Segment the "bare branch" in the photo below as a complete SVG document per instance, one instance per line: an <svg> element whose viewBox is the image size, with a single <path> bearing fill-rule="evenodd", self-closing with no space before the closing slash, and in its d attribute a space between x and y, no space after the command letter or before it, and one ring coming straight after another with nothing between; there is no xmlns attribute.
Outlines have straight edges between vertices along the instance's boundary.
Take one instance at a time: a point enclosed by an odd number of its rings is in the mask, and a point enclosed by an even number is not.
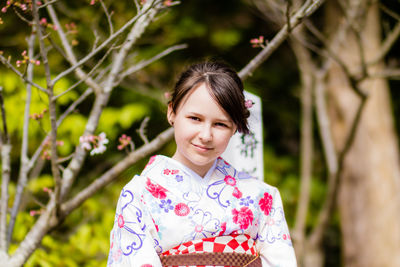
<svg viewBox="0 0 400 267"><path fill-rule="evenodd" d="M400 20L395 26L391 33L389 34L383 42L381 46L381 48L379 52L374 59L371 60L367 62L368 65L372 65L377 63L384 59L385 55L386 56L400 36Z"/></svg>
<svg viewBox="0 0 400 267"><path fill-rule="evenodd" d="M45 70L45 74L47 86L47 93L49 101L49 111L51 128L50 133L51 166L52 174L55 181L55 187L54 191L56 203L56 210L58 210L59 201L59 197L61 189L61 177L60 172L58 167L57 142L57 124L56 122L57 118L56 111L56 104L53 90L54 84L51 78L50 67L48 61L48 57L40 27L39 15L36 1L33 1L32 5L33 9L33 15L35 23L38 28L37 32L41 56Z"/></svg>
<svg viewBox="0 0 400 267"><path fill-rule="evenodd" d="M52 21L57 28L58 29L57 31L63 46L67 55L67 60L73 65L77 64L77 60L74 53L73 52L72 47L69 43L65 33L58 19L57 13L55 11L52 5L47 5L47 9L52 20ZM100 92L101 90L101 86L99 85L88 75L80 68L78 67L75 72L78 77L85 82L88 86L93 88L96 92Z"/></svg>
<svg viewBox="0 0 400 267"><path fill-rule="evenodd" d="M107 8L106 5L105 5L103 0L100 0L101 5L105 14L106 15L109 26L110 34L111 36L114 32L114 30L111 18L112 14L109 13Z"/></svg>
<svg viewBox="0 0 400 267"><path fill-rule="evenodd" d="M400 69L384 69L384 70L377 72L371 73L369 74L369 78L385 78L395 80L399 80L400 78Z"/></svg>
<svg viewBox="0 0 400 267"><path fill-rule="evenodd" d="M4 56L0 54L0 60L4 65L10 69L20 77L25 82L29 84L30 84L35 87L41 91L45 93L47 93L46 89L32 81L33 80L30 80L26 77L11 64Z"/></svg>
<svg viewBox="0 0 400 267"><path fill-rule="evenodd" d="M117 31L108 38L100 45L94 50L89 53L83 58L66 70L59 74L54 78L54 82L58 81L59 80L81 66L100 51L113 41L115 38L119 36L126 30L131 26L138 20L149 12L153 10L153 3L158 2L156 1L148 1L151 3L150 5L146 2L144 10L141 10L136 16L131 19L123 26Z"/></svg>
<svg viewBox="0 0 400 267"><path fill-rule="evenodd" d="M32 90L32 86L28 83L26 86L26 91L25 108L23 120L23 127L22 140L20 160L20 168L17 186L16 193L14 199L13 206L11 210L7 239L8 245L11 241L15 222L19 209L23 193L28 179L29 165L28 151L29 133L29 120ZM29 58L34 58L34 48L36 36L35 34L36 28L35 26L32 26L32 32L28 40L28 54ZM28 62L27 77L29 80L33 80L33 72L34 66Z"/></svg>
<svg viewBox="0 0 400 267"><path fill-rule="evenodd" d="M99 190L108 184L119 176L126 169L134 164L138 161L150 155L160 149L164 145L172 139L174 130L172 128L168 128L149 143L132 152L126 157L97 179L90 185L84 189L75 196L70 200L63 204L61 208L62 214L65 216L81 205L84 201L90 197Z"/></svg>
<svg viewBox="0 0 400 267"><path fill-rule="evenodd" d="M311 245L317 246L321 243L325 232L334 209L341 176L344 168L344 161L353 143L367 99L367 95L363 94L362 95L358 94L361 101L347 137L343 150L340 152L338 157L335 156L332 138L328 129L326 110L324 106L319 107L319 112L325 117L323 122L320 118L321 123L325 123L325 126L321 133L325 147L325 153L327 160L329 173L328 180L328 191L322 208L319 215L317 226L311 234L309 240ZM323 100L324 95L322 93L324 89L321 79L317 84L321 87L318 89L322 95L317 97L320 103L316 105L325 105ZM361 91L359 88L355 89L353 87L352 91ZM326 138L322 134L330 134Z"/></svg>
<svg viewBox="0 0 400 267"><path fill-rule="evenodd" d="M310 196L310 192L312 173L313 143L313 98L312 100L314 79L313 75L315 68L311 58L310 52L305 49L301 44L296 41L290 43L296 56L301 76L301 82L302 86L301 99L302 108L301 117L301 168L301 174L300 191L296 214L295 224L293 234L293 238L296 251L296 256L300 265L304 254L304 248L306 232L306 220L308 211ZM304 27L301 25L298 32L292 34L295 36L304 35Z"/></svg>
<svg viewBox="0 0 400 267"><path fill-rule="evenodd" d="M144 60L136 64L125 71L119 76L119 81L123 80L126 76L130 75L135 72L139 70L144 68L152 63L173 52L179 50L184 49L188 47L186 44L181 44L179 45L175 45L171 47L167 48L167 49L148 60Z"/></svg>
<svg viewBox="0 0 400 267"><path fill-rule="evenodd" d="M46 1L45 4L40 5L42 6L38 6L38 9L45 8L48 6L53 4L59 1L60 0L53 0L49 1Z"/></svg>
<svg viewBox="0 0 400 267"><path fill-rule="evenodd" d="M141 124L139 129L137 131L142 140L143 140L144 144L148 144L149 143L148 139L146 135L146 129L148 124L149 118L150 117L145 117Z"/></svg>
<svg viewBox="0 0 400 267"><path fill-rule="evenodd" d="M159 8L155 7L158 1L147 1L142 9L145 11L136 16L135 21L137 17L137 23L134 24L119 52L114 59L111 71L104 85L103 93L99 94L96 98L83 135L94 133L104 106L107 104L110 95L114 86L115 81L122 67L124 61L128 52L141 35L142 35L149 24L154 18L159 11ZM84 161L87 152L78 145L73 159L63 173L63 183L61 196L63 200L69 191ZM118 30L114 35L122 31ZM123 28L129 24L128 22Z"/></svg>
<svg viewBox="0 0 400 267"><path fill-rule="evenodd" d="M0 140L1 144L1 160L2 174L0 211L0 253L7 254L8 247L7 236L7 223L8 196L8 188L10 179L11 169L11 148L12 148L10 139L7 128L5 109L4 105L3 96L3 89L0 85L0 107L2 115L3 133L2 131Z"/></svg>
<svg viewBox="0 0 400 267"><path fill-rule="evenodd" d="M252 75L253 71L271 55L273 51L275 51L284 40L289 36L290 32L286 23L281 29L275 36L257 56L253 59L239 72L239 76L243 79L247 77ZM316 10L321 6L324 0L319 0L311 1L307 0L302 6L290 19L291 31L301 23L303 19L309 16Z"/></svg>
<svg viewBox="0 0 400 267"><path fill-rule="evenodd" d="M305 20L304 25L324 44L325 50L332 59L338 64L345 74L349 80L351 87L355 92L355 93L361 97L365 97L365 93L361 90L359 88L357 84L363 79L367 76L363 75L356 78L351 72L346 65L342 59L337 55L329 44L328 40L325 37L313 24L306 21Z"/></svg>

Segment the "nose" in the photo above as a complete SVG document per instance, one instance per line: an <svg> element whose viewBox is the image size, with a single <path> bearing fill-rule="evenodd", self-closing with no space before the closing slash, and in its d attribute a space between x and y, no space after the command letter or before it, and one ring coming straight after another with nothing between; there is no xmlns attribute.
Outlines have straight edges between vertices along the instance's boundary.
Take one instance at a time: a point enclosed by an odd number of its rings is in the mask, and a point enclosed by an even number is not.
<svg viewBox="0 0 400 267"><path fill-rule="evenodd" d="M212 140L212 129L210 125L202 125L199 133L199 137L202 142L208 142Z"/></svg>

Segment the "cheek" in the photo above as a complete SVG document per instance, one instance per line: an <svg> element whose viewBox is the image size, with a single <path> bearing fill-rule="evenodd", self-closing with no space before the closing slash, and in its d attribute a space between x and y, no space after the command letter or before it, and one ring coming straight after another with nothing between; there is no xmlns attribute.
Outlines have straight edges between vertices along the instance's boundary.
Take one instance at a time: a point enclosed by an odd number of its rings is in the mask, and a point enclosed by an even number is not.
<svg viewBox="0 0 400 267"><path fill-rule="evenodd" d="M231 132L221 132L223 133L219 133L218 136L215 136L215 140L217 140L219 145L222 146L224 146L224 150L225 149L229 142L232 136Z"/></svg>

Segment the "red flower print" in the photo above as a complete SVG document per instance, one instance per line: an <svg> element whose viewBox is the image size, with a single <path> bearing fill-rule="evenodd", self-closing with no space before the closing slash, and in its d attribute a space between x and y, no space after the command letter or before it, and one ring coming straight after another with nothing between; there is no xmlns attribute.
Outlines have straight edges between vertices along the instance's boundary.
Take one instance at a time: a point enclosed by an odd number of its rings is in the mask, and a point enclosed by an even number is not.
<svg viewBox="0 0 400 267"><path fill-rule="evenodd" d="M163 174L169 175L171 172L172 171L168 169L164 169Z"/></svg>
<svg viewBox="0 0 400 267"><path fill-rule="evenodd" d="M118 217L118 224L119 228L123 228L124 226L124 219L121 213Z"/></svg>
<svg viewBox="0 0 400 267"><path fill-rule="evenodd" d="M185 216L189 214L190 210L190 208L184 203L178 203L175 207L174 211L176 215L181 216Z"/></svg>
<svg viewBox="0 0 400 267"><path fill-rule="evenodd" d="M221 223L221 227L220 225L222 231L218 234L221 236L225 233L226 229L226 222Z"/></svg>
<svg viewBox="0 0 400 267"><path fill-rule="evenodd" d="M265 215L269 215L270 212L272 208L273 200L272 196L269 193L265 192L264 195L264 197L260 199L259 204L260 208L264 213Z"/></svg>
<svg viewBox="0 0 400 267"><path fill-rule="evenodd" d="M153 265L149 264L145 264L141 265L141 267L153 267Z"/></svg>
<svg viewBox="0 0 400 267"><path fill-rule="evenodd" d="M159 232L159 228L157 224L156 224L154 219L152 218L153 223L155 226L157 232Z"/></svg>
<svg viewBox="0 0 400 267"><path fill-rule="evenodd" d="M250 208L246 207L243 207L239 210L234 209L232 210L233 218L233 222L239 225L240 227L240 229L247 229L252 222L254 217L253 218L253 213Z"/></svg>
<svg viewBox="0 0 400 267"><path fill-rule="evenodd" d="M146 165L145 168L147 168L147 166L151 165L155 160L156 159L156 155L154 155L150 157L149 161Z"/></svg>
<svg viewBox="0 0 400 267"><path fill-rule="evenodd" d="M242 192L236 187L235 187L233 192L232 195L237 198L238 198L238 199L242 197Z"/></svg>
<svg viewBox="0 0 400 267"><path fill-rule="evenodd" d="M166 194L167 190L161 186L160 185L151 183L150 179L148 178L147 177L146 188L154 197L161 199L165 199L166 198Z"/></svg>
<svg viewBox="0 0 400 267"><path fill-rule="evenodd" d="M175 174L179 173L179 170L172 170L171 173L171 175L175 175Z"/></svg>
<svg viewBox="0 0 400 267"><path fill-rule="evenodd" d="M236 181L235 178L229 175L228 175L226 176L225 176L224 180L227 185L234 186L236 185Z"/></svg>

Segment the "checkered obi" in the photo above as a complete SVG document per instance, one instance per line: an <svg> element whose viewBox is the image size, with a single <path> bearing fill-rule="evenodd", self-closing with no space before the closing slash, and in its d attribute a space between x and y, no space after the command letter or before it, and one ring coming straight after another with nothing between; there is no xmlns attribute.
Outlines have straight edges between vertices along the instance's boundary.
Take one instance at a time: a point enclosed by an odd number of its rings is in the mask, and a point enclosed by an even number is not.
<svg viewBox="0 0 400 267"><path fill-rule="evenodd" d="M255 241L248 235L231 234L233 235L213 237L195 240L184 243L162 253L162 256L178 255L187 254L212 253L216 253L222 255L223 252L228 254L232 253L245 254L252 257L256 256L257 254L255 246ZM199 266L208 266L206 265L196 265ZM229 266L233 266L230 263Z"/></svg>

